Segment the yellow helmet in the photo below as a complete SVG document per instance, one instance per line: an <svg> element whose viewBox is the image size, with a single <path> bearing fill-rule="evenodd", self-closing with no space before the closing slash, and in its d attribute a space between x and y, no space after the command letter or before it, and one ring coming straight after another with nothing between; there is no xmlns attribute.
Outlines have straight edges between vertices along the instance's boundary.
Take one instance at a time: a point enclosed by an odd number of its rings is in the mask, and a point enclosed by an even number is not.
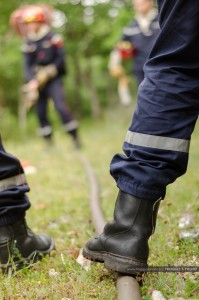
<svg viewBox="0 0 199 300"><path fill-rule="evenodd" d="M23 22L25 23L36 22L45 23L46 21L46 17L41 7L35 6L29 6L28 9L25 10L23 16Z"/></svg>

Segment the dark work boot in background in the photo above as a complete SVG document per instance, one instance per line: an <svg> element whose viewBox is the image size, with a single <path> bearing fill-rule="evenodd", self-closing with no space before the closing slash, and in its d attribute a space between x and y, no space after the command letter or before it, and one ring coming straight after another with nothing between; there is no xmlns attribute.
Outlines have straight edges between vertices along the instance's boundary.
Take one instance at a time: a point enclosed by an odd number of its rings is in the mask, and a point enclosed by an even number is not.
<svg viewBox="0 0 199 300"><path fill-rule="evenodd" d="M41 259L43 255L48 254L52 251L55 247L54 241L47 235L43 234L35 234L27 227L25 219L23 219L18 221L11 225L0 226L0 267L6 274L10 270L15 270L19 269L24 266L27 266Z"/></svg>
<svg viewBox="0 0 199 300"><path fill-rule="evenodd" d="M73 130L67 132L72 136L74 147L77 149L81 149L82 147L81 143L80 142L79 136L78 135L78 131L77 129L73 129Z"/></svg>
<svg viewBox="0 0 199 300"><path fill-rule="evenodd" d="M160 199L152 201L138 198L120 191L117 198L114 214L114 220L110 222L106 225L102 234L88 241L83 250L83 256L88 259L99 262L104 262L105 267L109 268L115 271L126 274L131 274L140 273L135 271L135 268L143 268L147 267L147 263L149 252L148 240L154 231L155 229L157 215Z"/></svg>

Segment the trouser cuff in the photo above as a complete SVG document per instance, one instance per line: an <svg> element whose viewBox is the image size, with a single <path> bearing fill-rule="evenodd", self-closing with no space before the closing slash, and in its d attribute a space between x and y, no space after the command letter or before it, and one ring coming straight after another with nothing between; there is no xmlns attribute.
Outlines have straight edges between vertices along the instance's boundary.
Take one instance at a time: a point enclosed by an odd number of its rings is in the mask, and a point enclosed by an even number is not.
<svg viewBox="0 0 199 300"><path fill-rule="evenodd" d="M17 221L21 219L24 219L25 215L25 212L21 212L19 213L15 213L2 216L0 216L0 226L11 225L15 223Z"/></svg>

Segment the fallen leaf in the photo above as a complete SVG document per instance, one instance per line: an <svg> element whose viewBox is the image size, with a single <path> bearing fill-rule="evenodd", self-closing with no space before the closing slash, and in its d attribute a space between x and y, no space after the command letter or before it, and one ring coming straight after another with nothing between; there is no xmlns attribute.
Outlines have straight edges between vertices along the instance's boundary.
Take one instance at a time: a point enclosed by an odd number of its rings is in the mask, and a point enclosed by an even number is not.
<svg viewBox="0 0 199 300"><path fill-rule="evenodd" d="M82 253L82 249L80 249L79 255L76 260L76 262L82 266L84 270L88 271L90 269L91 261L83 257Z"/></svg>

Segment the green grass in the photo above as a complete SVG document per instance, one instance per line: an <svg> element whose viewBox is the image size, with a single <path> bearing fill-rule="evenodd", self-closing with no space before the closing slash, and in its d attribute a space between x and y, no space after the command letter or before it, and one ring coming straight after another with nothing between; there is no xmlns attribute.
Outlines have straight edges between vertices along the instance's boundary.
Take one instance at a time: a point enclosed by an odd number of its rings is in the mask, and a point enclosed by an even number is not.
<svg viewBox="0 0 199 300"><path fill-rule="evenodd" d="M27 212L27 220L30 227L36 232L45 232L52 236L56 243L56 249L50 257L46 257L31 268L18 271L13 277L0 275L1 286L0 293L0 299L10 300L21 299L35 299L40 300L44 299L61 300L69 299L78 300L89 299L108 300L117 299L116 286L116 274L106 269L100 264L93 264L87 273L76 261L79 251L85 243L94 233L94 229L91 223L89 208L89 183L82 164L78 157L78 153L74 150L69 136L65 136L63 132L56 127L54 146L48 149L40 138L32 136L23 141L23 145L8 139L4 145L7 151L15 155L22 160L27 161L37 168L37 174L26 175L31 189L29 195L32 205L31 209ZM196 228L198 228L199 220L198 188L199 184L199 162L198 158L199 136L199 130L197 126L192 140L188 172L168 188L166 199L162 202L156 232L150 241L151 253L148 264L158 266L169 265L198 265L199 244L191 241L180 242L178 238L179 231L178 224L179 219L186 210L194 215ZM102 205L107 220L111 220L116 196L118 191L114 182L109 173L109 166L113 155L117 152L121 152L122 144L133 113L127 109L121 107L104 115L101 120L84 122L81 126L81 136L84 147L83 152L91 162L99 181ZM142 298L146 300L151 299L151 293L153 289L160 290L166 299L181 297L185 299L198 299L199 289L198 281L199 277L196 273L150 273L145 277L142 289ZM56 276L50 275L52 269L56 272Z"/></svg>

